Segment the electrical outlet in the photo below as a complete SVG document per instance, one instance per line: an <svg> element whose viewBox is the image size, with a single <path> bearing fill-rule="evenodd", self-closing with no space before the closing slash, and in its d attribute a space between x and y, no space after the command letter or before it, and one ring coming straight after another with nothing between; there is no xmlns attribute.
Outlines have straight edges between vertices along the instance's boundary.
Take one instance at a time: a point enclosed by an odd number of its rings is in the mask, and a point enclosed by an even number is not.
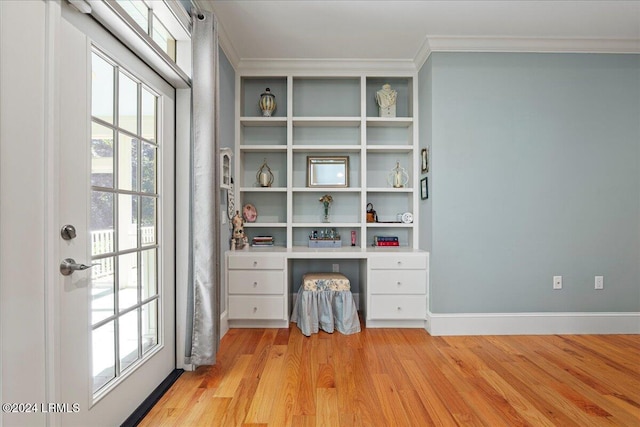
<svg viewBox="0 0 640 427"><path fill-rule="evenodd" d="M339 272L339 264L332 264L332 271L335 272Z"/></svg>
<svg viewBox="0 0 640 427"><path fill-rule="evenodd" d="M553 279L553 289L556 290L562 289L562 276L554 276Z"/></svg>
<svg viewBox="0 0 640 427"><path fill-rule="evenodd" d="M596 290L600 290L604 289L604 277L602 276L595 276L595 288Z"/></svg>

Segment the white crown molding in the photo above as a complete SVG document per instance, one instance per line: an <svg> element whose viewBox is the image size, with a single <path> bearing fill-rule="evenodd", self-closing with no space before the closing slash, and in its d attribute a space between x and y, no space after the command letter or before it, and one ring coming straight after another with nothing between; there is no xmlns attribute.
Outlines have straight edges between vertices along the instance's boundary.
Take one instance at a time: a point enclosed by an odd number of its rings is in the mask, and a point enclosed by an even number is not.
<svg viewBox="0 0 640 427"><path fill-rule="evenodd" d="M609 53L640 54L640 40L634 39L571 39L549 38L463 37L426 37L412 60L348 59L259 59L243 59L239 57L225 31L223 26L219 25L220 44L236 72L244 75L251 74L272 75L293 73L300 75L327 74L370 73L411 73L419 71L433 52L457 52L562 53Z"/></svg>
<svg viewBox="0 0 640 427"><path fill-rule="evenodd" d="M423 42L414 58L414 62L416 70L420 70L429 57L432 52L430 42L428 37L425 37Z"/></svg>
<svg viewBox="0 0 640 427"><path fill-rule="evenodd" d="M417 71L413 60L377 60L355 59L241 59L236 70L241 74L247 74L256 73L270 75L283 74L310 75L320 74L325 75L343 75L353 73L367 73L371 75L382 72L386 75L414 73Z"/></svg>
<svg viewBox="0 0 640 427"><path fill-rule="evenodd" d="M540 335L563 334L640 334L640 312L624 312L620 313L602 312L568 313L487 313L436 314L429 312L428 329L429 333L434 336L485 335Z"/></svg>
<svg viewBox="0 0 640 427"><path fill-rule="evenodd" d="M445 37L433 36L428 38L428 46L432 52L525 52L560 53L640 53L640 39L593 39L513 37ZM418 61L418 55L415 60Z"/></svg>

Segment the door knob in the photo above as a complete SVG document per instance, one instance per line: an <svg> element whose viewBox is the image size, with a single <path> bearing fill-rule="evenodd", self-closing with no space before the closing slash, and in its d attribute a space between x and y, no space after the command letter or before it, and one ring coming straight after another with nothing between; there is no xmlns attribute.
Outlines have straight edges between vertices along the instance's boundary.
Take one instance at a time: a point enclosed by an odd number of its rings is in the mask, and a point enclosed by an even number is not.
<svg viewBox="0 0 640 427"><path fill-rule="evenodd" d="M71 275L74 271L79 270L85 270L97 264L88 265L76 263L74 259L70 258L65 258L60 264L60 271L62 275L67 276Z"/></svg>

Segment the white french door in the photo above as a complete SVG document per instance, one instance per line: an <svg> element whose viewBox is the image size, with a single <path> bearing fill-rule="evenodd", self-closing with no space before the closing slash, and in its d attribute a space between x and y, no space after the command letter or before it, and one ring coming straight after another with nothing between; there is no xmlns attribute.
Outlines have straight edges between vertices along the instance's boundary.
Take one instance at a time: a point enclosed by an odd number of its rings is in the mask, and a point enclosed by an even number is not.
<svg viewBox="0 0 640 427"><path fill-rule="evenodd" d="M69 265L60 277L59 336L59 401L77 405L60 415L61 425L120 425L175 367L175 307L174 178L175 90L104 30L92 23L78 26L62 18L60 32L59 95L60 150L58 215L61 229L70 225L60 235L59 257Z"/></svg>

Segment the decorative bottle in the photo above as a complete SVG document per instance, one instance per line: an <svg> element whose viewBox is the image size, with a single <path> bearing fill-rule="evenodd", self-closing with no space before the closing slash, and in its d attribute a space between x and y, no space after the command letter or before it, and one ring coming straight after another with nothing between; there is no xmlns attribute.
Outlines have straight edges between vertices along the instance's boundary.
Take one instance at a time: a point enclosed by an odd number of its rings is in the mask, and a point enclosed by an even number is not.
<svg viewBox="0 0 640 427"><path fill-rule="evenodd" d="M276 105L275 96L271 93L269 88L266 88L264 93L262 93L260 99L259 103L259 107L262 112L263 117L271 117L276 109Z"/></svg>

